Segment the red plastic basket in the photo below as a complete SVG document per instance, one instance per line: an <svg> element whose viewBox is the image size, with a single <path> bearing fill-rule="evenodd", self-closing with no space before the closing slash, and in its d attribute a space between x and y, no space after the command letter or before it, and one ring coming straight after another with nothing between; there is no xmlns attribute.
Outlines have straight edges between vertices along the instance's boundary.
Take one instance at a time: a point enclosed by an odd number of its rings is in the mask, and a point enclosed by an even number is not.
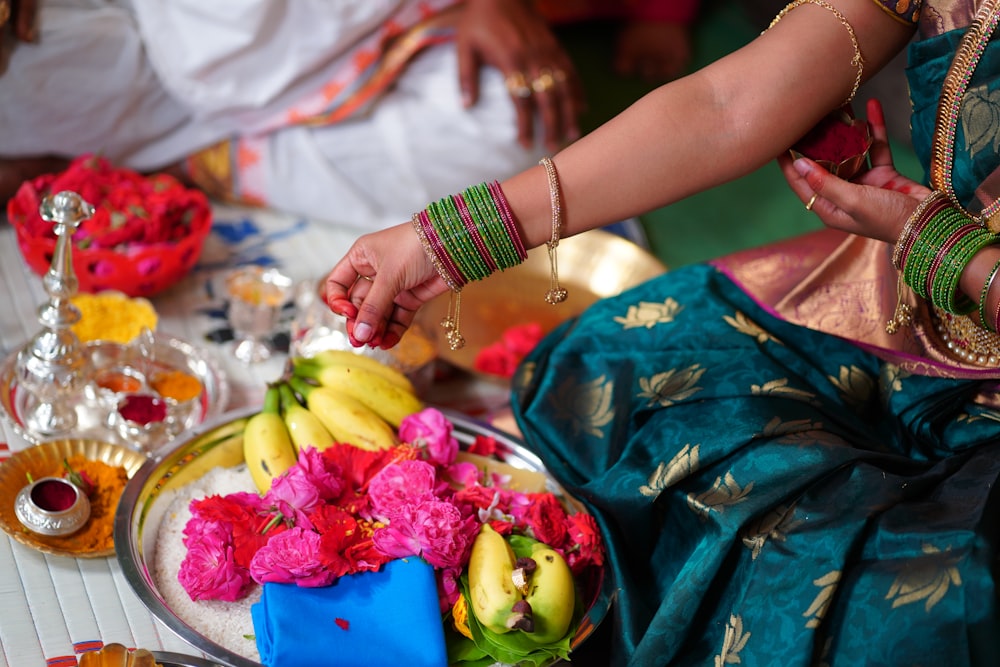
<svg viewBox="0 0 1000 667"><path fill-rule="evenodd" d="M212 224L211 207L203 193L183 187L177 180L162 174L146 178L127 170L113 168L101 159L85 156L74 161L66 173L45 175L23 183L7 207L8 218L15 229L21 254L31 269L41 276L50 269L56 243L52 224L41 219L38 207L51 192L73 189L96 208L113 206L122 199L120 189L128 189L127 198L141 206L143 194L157 203L149 206L141 223L148 233L151 227L166 240L147 239L140 242L123 241L111 247L100 247L85 220L74 235L72 264L81 292L95 293L105 290L117 290L133 297L149 297L168 288L189 273L197 261ZM75 168L75 178L64 178ZM96 170L84 171L96 164ZM67 184L79 187L66 188Z"/></svg>

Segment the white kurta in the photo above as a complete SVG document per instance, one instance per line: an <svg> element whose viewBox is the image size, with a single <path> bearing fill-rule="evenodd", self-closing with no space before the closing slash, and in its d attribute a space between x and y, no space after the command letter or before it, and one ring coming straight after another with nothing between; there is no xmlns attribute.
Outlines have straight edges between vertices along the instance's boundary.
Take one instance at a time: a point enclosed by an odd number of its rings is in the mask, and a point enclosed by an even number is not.
<svg viewBox="0 0 1000 667"><path fill-rule="evenodd" d="M481 70L481 98L472 109L462 108L454 46L448 43L428 48L410 63L400 78L364 116L321 127L283 125L284 112L319 89L365 37L415 0L41 0L38 43L25 45L4 38L0 78L0 157L101 152L117 164L150 171L176 162L192 152L233 136L257 137L267 146L253 186L273 208L369 230L401 222L431 201L483 180L504 178L536 162L543 151L522 149L516 142L515 112L498 70Z"/></svg>

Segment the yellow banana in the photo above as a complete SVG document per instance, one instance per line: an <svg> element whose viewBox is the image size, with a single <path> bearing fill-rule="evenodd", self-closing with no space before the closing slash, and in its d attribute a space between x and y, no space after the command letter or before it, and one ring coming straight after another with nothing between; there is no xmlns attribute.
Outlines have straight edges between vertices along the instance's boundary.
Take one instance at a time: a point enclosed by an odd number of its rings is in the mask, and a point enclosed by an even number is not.
<svg viewBox="0 0 1000 667"><path fill-rule="evenodd" d="M496 633L506 633L512 629L507 624L513 613L513 605L521 600L521 593L514 584L513 573L516 560L514 553L506 539L485 523L473 543L468 566L469 604L476 618L483 626Z"/></svg>
<svg viewBox="0 0 1000 667"><path fill-rule="evenodd" d="M401 388L378 373L359 366L331 364L322 369L320 384L325 387L334 388L353 397L378 414L394 428L398 428L404 417L423 410L424 404L413 392Z"/></svg>
<svg viewBox="0 0 1000 667"><path fill-rule="evenodd" d="M352 396L332 387L310 385L302 379L293 377L289 382L293 388L304 397L308 408L326 428L337 442L348 443L363 449L373 450L386 449L397 444L396 434L392 427L376 413Z"/></svg>
<svg viewBox="0 0 1000 667"><path fill-rule="evenodd" d="M332 384L323 380L324 369L333 366L349 366L357 368L364 368L382 376L410 393L416 393L413 385L409 378L401 371L372 357L347 350L332 349L319 351L311 357L296 360L295 365L298 370L301 366L301 373L309 373L303 377L310 377L321 384L327 385Z"/></svg>
<svg viewBox="0 0 1000 667"><path fill-rule="evenodd" d="M281 382L279 386L282 416L297 454L304 448L310 446L321 452L336 442L333 437L316 415L298 401L291 388L286 382Z"/></svg>
<svg viewBox="0 0 1000 667"><path fill-rule="evenodd" d="M243 436L243 448L244 458L256 487L260 493L266 493L270 488L273 480L297 462L296 452L287 428L280 414L280 396L277 386L269 386L265 394L264 406L261 411L248 419Z"/></svg>
<svg viewBox="0 0 1000 667"><path fill-rule="evenodd" d="M542 542L532 545L531 559L535 561L535 570L530 576L530 584L525 600L529 603L534 623L534 631L525 634L536 643L541 645L553 643L560 640L566 634L573 619L576 594L572 572L561 554Z"/></svg>

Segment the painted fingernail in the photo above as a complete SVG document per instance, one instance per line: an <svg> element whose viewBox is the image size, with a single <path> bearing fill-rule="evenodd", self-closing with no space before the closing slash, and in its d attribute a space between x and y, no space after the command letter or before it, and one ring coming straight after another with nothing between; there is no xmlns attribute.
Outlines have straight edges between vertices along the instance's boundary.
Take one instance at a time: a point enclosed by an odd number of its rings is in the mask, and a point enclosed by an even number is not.
<svg viewBox="0 0 1000 667"><path fill-rule="evenodd" d="M359 341L366 342L371 338L373 331L372 327L366 323L359 323L354 327L353 334L354 338Z"/></svg>

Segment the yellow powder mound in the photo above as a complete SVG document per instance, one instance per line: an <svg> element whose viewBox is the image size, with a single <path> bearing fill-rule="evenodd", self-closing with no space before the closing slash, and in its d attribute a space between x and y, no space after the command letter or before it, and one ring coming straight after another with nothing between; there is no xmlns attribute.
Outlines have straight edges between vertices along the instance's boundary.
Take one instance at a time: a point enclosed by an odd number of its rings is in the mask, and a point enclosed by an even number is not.
<svg viewBox="0 0 1000 667"><path fill-rule="evenodd" d="M155 332L158 319L157 314L151 302L142 298L131 298L120 292L107 291L94 294L82 293L74 296L71 301L81 311L81 320L71 328L80 340L85 343L99 340L127 344L137 337L145 326Z"/></svg>

